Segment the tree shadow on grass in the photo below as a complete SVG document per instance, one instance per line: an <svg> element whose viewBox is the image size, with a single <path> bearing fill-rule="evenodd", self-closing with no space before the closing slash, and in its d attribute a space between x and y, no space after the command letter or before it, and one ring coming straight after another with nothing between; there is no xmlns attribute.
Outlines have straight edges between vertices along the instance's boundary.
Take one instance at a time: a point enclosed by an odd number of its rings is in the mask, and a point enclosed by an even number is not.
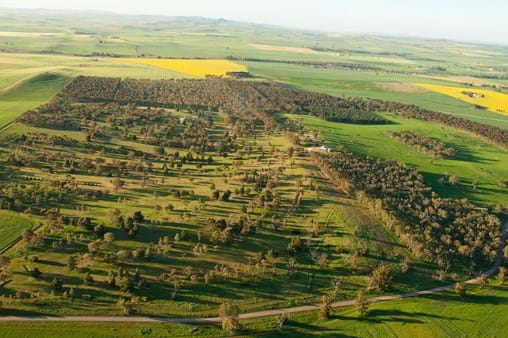
<svg viewBox="0 0 508 338"><path fill-rule="evenodd" d="M336 338L347 337L353 337L355 336L346 335L339 333L337 329L330 329L319 326L306 323L298 322L294 321L290 321L287 325L285 329L281 330L274 330L265 334L260 335L257 337L298 337L305 338L314 336L325 337L332 337Z"/></svg>
<svg viewBox="0 0 508 338"><path fill-rule="evenodd" d="M494 295L478 294L468 294L464 297L460 297L449 292L447 293L441 293L421 296L421 298L444 302L459 302L475 304L485 304L496 305L506 303L506 298Z"/></svg>
<svg viewBox="0 0 508 338"><path fill-rule="evenodd" d="M466 162L472 162L480 164L480 163L485 164L491 164L497 162L496 160L490 159L483 157L478 156L476 152L471 151L468 147L455 143L450 143L450 146L454 148L456 151L455 155L447 159Z"/></svg>
<svg viewBox="0 0 508 338"><path fill-rule="evenodd" d="M409 324L421 324L425 321L417 318L428 318L444 320L450 321L459 320L464 320L460 318L448 316L435 315L435 314L419 312L408 312L399 310L391 309L374 309L369 312L368 316L364 317L358 317L336 316L332 317L340 320L357 321L371 323L380 323L393 322Z"/></svg>
<svg viewBox="0 0 508 338"><path fill-rule="evenodd" d="M10 316L29 317L37 317L45 315L39 312L17 309L3 308L2 311L2 317L6 316ZM58 316L53 316L56 317Z"/></svg>

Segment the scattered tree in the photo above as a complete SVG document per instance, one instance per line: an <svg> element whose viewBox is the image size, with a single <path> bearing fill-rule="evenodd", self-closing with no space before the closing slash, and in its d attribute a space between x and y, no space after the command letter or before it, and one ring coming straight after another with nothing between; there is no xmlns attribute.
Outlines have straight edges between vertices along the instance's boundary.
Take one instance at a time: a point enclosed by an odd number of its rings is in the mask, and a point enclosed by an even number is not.
<svg viewBox="0 0 508 338"><path fill-rule="evenodd" d="M220 305L219 310L219 315L221 319L222 325L222 329L229 332L233 332L239 330L241 326L239 319L239 310L237 306L229 302L227 302Z"/></svg>

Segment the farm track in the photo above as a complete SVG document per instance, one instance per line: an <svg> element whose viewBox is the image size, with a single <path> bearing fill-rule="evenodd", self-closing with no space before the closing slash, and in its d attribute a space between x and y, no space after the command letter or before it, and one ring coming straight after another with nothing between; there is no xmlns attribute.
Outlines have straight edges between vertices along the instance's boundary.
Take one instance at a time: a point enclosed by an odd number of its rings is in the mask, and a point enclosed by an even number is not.
<svg viewBox="0 0 508 338"><path fill-rule="evenodd" d="M0 318L0 322L21 322L25 321L42 322L46 321L57 322L91 322L130 323L192 323L196 324L203 323L216 323L221 321L221 317L198 318L184 317L180 318L168 317L128 316L4 316ZM250 319L294 313L314 311L319 310L319 305L308 305L301 306L244 313L239 315L239 319ZM368 299L372 303L406 299L430 295L453 289L456 285L452 284L435 288L409 293L380 296ZM498 270L503 261L503 256L504 244L508 236L508 221L504 226L497 258L493 266L481 276L464 281L465 284L477 284L482 277L490 277ZM332 303L332 308L339 308L351 306L355 304L355 300L347 300Z"/></svg>

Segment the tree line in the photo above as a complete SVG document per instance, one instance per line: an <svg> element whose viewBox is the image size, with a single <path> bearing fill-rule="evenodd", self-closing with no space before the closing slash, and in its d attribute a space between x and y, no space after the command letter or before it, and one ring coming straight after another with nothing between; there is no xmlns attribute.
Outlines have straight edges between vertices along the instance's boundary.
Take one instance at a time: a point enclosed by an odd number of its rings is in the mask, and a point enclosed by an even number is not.
<svg viewBox="0 0 508 338"><path fill-rule="evenodd" d="M416 149L421 152L427 154L432 158L436 158L453 157L455 154L455 149L446 145L442 142L437 139L416 134L410 131L402 131L398 132L392 131L387 131L386 134L390 137L396 139L396 140L409 146Z"/></svg>
<svg viewBox="0 0 508 338"><path fill-rule="evenodd" d="M496 259L501 237L501 221L497 216L487 210L477 208L466 199L451 199L441 198L424 183L422 177L415 169L407 167L399 162L367 157L360 157L344 152L338 152L328 156L314 154L322 169L337 186L350 193L356 193L359 199L385 220L418 257L435 261L445 268L452 263L461 263L468 262L473 268L492 262Z"/></svg>

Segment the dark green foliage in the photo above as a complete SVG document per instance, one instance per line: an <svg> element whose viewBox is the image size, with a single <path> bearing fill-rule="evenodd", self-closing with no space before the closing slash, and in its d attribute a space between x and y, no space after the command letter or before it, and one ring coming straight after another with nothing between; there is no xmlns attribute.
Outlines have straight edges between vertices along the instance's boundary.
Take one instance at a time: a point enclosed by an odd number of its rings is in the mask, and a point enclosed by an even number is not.
<svg viewBox="0 0 508 338"><path fill-rule="evenodd" d="M366 124L385 124L389 122L378 115L374 112L361 110L357 110L353 108L346 108L338 109L334 107L318 106L312 106L310 107L305 107L306 112L310 115L315 116L328 121L347 123Z"/></svg>

